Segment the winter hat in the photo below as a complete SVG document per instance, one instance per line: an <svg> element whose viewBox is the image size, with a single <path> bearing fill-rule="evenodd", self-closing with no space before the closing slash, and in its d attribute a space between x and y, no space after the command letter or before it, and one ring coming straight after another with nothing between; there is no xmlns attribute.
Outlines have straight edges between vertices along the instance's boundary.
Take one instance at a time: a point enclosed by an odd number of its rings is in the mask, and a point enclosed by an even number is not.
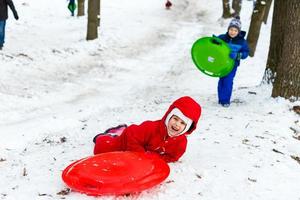
<svg viewBox="0 0 300 200"><path fill-rule="evenodd" d="M240 33L242 26L240 19L240 18L241 17L237 16L233 19L232 19L228 27L228 31L231 27L233 27L237 28Z"/></svg>
<svg viewBox="0 0 300 200"><path fill-rule="evenodd" d="M183 134L188 131L191 126L193 121L189 118L184 115L178 108L174 108L167 116L165 121L165 125L168 126L168 123L172 116L175 115L177 116L186 123L186 127L185 128L182 132L181 134Z"/></svg>

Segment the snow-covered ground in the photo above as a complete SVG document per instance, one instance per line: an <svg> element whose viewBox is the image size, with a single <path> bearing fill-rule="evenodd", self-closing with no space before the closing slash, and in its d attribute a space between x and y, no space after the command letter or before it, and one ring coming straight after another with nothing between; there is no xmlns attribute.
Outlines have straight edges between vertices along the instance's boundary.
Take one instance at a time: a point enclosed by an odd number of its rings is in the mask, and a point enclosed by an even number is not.
<svg viewBox="0 0 300 200"><path fill-rule="evenodd" d="M244 60L238 70L234 85L233 102L229 108L220 107L216 102L216 93L217 79L206 76L196 69L191 60L190 51L193 42L200 37L225 32L229 21L220 19L222 12L221 0L172 0L173 6L171 10L164 10L164 0L132 0L125 2L121 0L102 0L101 25L99 39L87 42L85 38L86 32L86 17L71 17L66 7L68 1L56 0L47 1L33 0L14 1L20 17L20 21L14 21L12 14L7 23L5 48L0 53L0 199L12 200L35 199L33 200L58 199L85 200L94 198L75 192L64 195L58 192L67 189L61 178L61 171L73 161L91 155L93 147L92 139L95 134L109 127L123 123L139 123L145 120L161 118L172 101L181 96L188 95L193 97L201 104L203 111L198 128L190 137L187 152L179 162L170 164L171 174L162 184L141 193L125 197L103 196L96 199L131 199L192 200L196 199L209 200L239 200L243 199L276 200L300 200L300 164L290 156L300 156L300 141L296 139L300 129L299 115L292 111L292 107L300 102L292 103L280 98L270 98L272 86L260 85L264 71L269 43L270 23L263 25L255 57ZM252 1L243 1L242 17L243 27L247 31L251 17Z"/></svg>

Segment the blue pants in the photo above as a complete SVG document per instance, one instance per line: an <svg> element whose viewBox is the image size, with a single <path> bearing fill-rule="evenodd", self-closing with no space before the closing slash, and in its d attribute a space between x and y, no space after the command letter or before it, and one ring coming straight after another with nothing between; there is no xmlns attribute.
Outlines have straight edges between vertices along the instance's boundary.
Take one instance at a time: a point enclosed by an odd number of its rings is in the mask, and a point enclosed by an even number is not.
<svg viewBox="0 0 300 200"><path fill-rule="evenodd" d="M233 84L233 80L235 76L237 70L237 66L235 66L231 72L226 76L219 79L218 86L218 95L219 103L224 104L230 104L230 100L232 92Z"/></svg>
<svg viewBox="0 0 300 200"><path fill-rule="evenodd" d="M4 42L5 38L5 30L6 20L0 20L0 47L2 47L5 41Z"/></svg>

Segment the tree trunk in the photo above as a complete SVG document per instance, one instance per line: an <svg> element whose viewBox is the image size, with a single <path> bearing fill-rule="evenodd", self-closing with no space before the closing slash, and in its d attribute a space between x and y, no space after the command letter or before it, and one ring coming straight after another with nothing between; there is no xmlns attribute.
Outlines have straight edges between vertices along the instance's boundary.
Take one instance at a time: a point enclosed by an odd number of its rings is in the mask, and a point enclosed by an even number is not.
<svg viewBox="0 0 300 200"><path fill-rule="evenodd" d="M258 39L259 38L260 30L264 15L265 8L265 4L261 2L265 2L262 0L258 0L256 3L255 7L252 14L251 21L248 33L247 40L250 49L249 56L253 57L255 53L256 48Z"/></svg>
<svg viewBox="0 0 300 200"><path fill-rule="evenodd" d="M234 15L233 13L234 16L239 16L240 14L242 4L242 0L233 0L232 3L232 7L234 11Z"/></svg>
<svg viewBox="0 0 300 200"><path fill-rule="evenodd" d="M100 16L101 12L101 0L97 0L97 14L98 12L97 21L97 26L100 27L100 20L101 14Z"/></svg>
<svg viewBox="0 0 300 200"><path fill-rule="evenodd" d="M87 40L92 40L97 38L98 36L98 20L97 15L98 17L97 8L97 1L99 0L88 0L88 17L87 34Z"/></svg>
<svg viewBox="0 0 300 200"><path fill-rule="evenodd" d="M84 16L85 12L84 14L84 6L85 0L77 0L78 7L77 14L78 18L80 16Z"/></svg>
<svg viewBox="0 0 300 200"><path fill-rule="evenodd" d="M272 4L272 0L266 0L266 6L264 15L263 20L264 24L267 24L267 21L270 9Z"/></svg>
<svg viewBox="0 0 300 200"><path fill-rule="evenodd" d="M223 4L223 11L222 18L227 19L225 18L230 18L232 16L230 10L230 5L229 0L222 0Z"/></svg>
<svg viewBox="0 0 300 200"><path fill-rule="evenodd" d="M282 55L279 59L279 62L277 68L277 74L275 78L272 94L272 97L283 97L287 99L294 100L298 100L300 97L300 47L300 31L300 0L293 0L285 1L281 0L286 6L284 11L281 7L281 12L285 13L284 23L283 31L284 29L284 34L282 50Z"/></svg>
<svg viewBox="0 0 300 200"><path fill-rule="evenodd" d="M273 83L276 75L277 70L277 66L282 55L282 50L284 35L284 28L286 13L282 12L281 11L286 9L286 5L284 1L278 0L274 0L274 7L272 23L271 34L270 44L269 49L268 58L264 75L263 80L264 83Z"/></svg>

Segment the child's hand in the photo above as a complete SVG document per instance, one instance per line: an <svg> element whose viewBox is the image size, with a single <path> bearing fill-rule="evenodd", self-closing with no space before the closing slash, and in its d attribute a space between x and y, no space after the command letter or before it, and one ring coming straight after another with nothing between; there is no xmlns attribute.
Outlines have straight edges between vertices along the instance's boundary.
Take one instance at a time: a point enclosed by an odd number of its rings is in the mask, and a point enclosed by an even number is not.
<svg viewBox="0 0 300 200"><path fill-rule="evenodd" d="M236 60L240 60L241 56L241 53L231 52L229 56L231 59Z"/></svg>
<svg viewBox="0 0 300 200"><path fill-rule="evenodd" d="M231 52L229 56L230 58L235 60L237 56L237 53L235 52Z"/></svg>

